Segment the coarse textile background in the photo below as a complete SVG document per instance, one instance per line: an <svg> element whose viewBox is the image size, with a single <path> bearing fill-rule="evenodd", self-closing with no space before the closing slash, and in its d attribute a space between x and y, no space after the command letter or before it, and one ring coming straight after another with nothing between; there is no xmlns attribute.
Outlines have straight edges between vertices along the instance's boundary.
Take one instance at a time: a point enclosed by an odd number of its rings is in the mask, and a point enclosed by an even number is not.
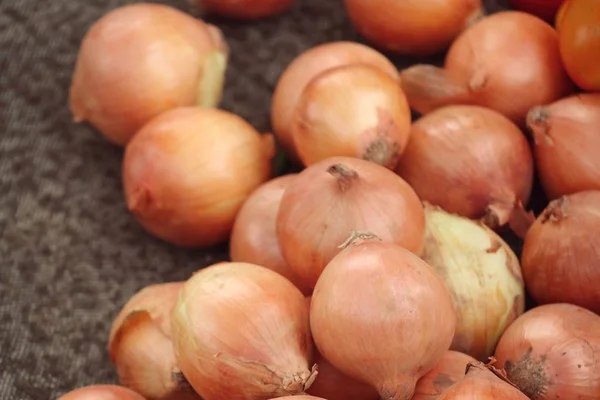
<svg viewBox="0 0 600 400"><path fill-rule="evenodd" d="M128 2L123 0L0 0L0 399L53 399L74 388L90 384L116 382L116 377L106 349L109 327L120 308L133 293L148 284L187 279L196 269L227 258L227 245L207 251L181 250L151 237L135 222L126 209L122 195L120 175L122 149L109 144L89 126L73 124L68 107L68 92L72 71L81 39L92 23L112 9ZM223 107L244 117L261 131L268 131L270 97L277 79L286 65L303 50L324 42L343 39L360 41L346 17L342 0L300 0L294 9L282 16L252 23L211 20L222 28L231 49ZM161 1L191 13L190 4L184 0ZM488 10L496 10L504 5L497 1L487 1ZM416 61L394 59L400 67Z"/></svg>

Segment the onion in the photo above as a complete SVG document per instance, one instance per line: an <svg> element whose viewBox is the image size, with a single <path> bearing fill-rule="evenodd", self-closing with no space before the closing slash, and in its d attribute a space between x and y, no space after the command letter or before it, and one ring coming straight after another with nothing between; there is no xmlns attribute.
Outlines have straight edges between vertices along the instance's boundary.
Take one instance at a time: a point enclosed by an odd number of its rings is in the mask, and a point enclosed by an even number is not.
<svg viewBox="0 0 600 400"><path fill-rule="evenodd" d="M318 366L319 376L308 390L308 394L329 400L379 400L379 394L375 388L353 379L344 374L334 367L317 352L315 362Z"/></svg>
<svg viewBox="0 0 600 400"><path fill-rule="evenodd" d="M408 140L411 121L411 115L406 98L397 82L380 69L366 65L353 64L327 70L313 79L305 88L293 115L291 129L296 149L304 165L310 165L333 156L344 156L361 158L392 169L396 166L398 159Z"/></svg>
<svg viewBox="0 0 600 400"><path fill-rule="evenodd" d="M92 385L76 389L60 397L58 400L145 400L142 396L126 388L114 385Z"/></svg>
<svg viewBox="0 0 600 400"><path fill-rule="evenodd" d="M199 399L177 366L171 340L170 314L183 282L176 282L147 286L130 299L118 316L112 326L109 344L111 361L116 365L120 383L142 395L149 400Z"/></svg>
<svg viewBox="0 0 600 400"><path fill-rule="evenodd" d="M270 177L270 161L274 154L274 143L271 135L261 135L250 125L238 116L216 109L190 107L169 111L154 119L141 130L126 148L123 169L124 189L128 207L142 226L158 237L180 246L195 247L206 247L225 241L231 231L237 212L251 192Z"/></svg>
<svg viewBox="0 0 600 400"><path fill-rule="evenodd" d="M600 237L596 234L600 229L600 191L585 191L553 200L530 228L525 238L521 259L524 278L530 295L539 304L566 302L581 306L600 314L600 290L598 286L600 279Z"/></svg>
<svg viewBox="0 0 600 400"><path fill-rule="evenodd" d="M450 293L437 273L417 256L405 249L392 243L382 241L372 234L355 232L343 245L347 247L328 264L316 285L312 298L310 314L311 329L315 343L319 351L333 366L352 378L376 387L383 400L408 400L412 397L416 382L439 362L449 347L454 333L456 319Z"/></svg>
<svg viewBox="0 0 600 400"><path fill-rule="evenodd" d="M520 125L524 123L526 115L530 108L536 105L549 103L562 97L572 90L572 86L563 68L558 47L557 34L551 26L535 16L517 11L506 11L490 15L472 26L456 39L446 57L444 69L427 65L418 65L405 69L401 74L402 86L413 109L423 114L445 105L454 104L469 104L480 105L498 111Z"/></svg>
<svg viewBox="0 0 600 400"><path fill-rule="evenodd" d="M535 139L535 154L538 174L546 195L551 199L580 191L594 189L600 189L600 158L597 151L600 146L600 94L581 94L565 98L549 105L535 107L529 112L527 121Z"/></svg>
<svg viewBox="0 0 600 400"><path fill-rule="evenodd" d="M316 370L310 371L309 364L312 354L312 347L306 299L298 289L284 277L266 268L246 263L219 263L198 272L184 284L172 314L173 338L175 353L182 371L192 386L204 400L227 400L231 399L258 400L300 394L309 388L316 375Z"/></svg>
<svg viewBox="0 0 600 400"><path fill-rule="evenodd" d="M94 24L83 39L74 72L70 95L71 109L76 122L88 121L110 141L119 145L125 145L142 126L155 116L174 108L195 105L210 107L216 106L220 101L228 55L227 47L219 29L194 18L176 9L163 5L142 3L120 7L108 13Z"/></svg>
<svg viewBox="0 0 600 400"><path fill-rule="evenodd" d="M252 20L264 18L276 15L287 11L297 0L195 0L204 12L218 15L229 18L241 20Z"/></svg>
<svg viewBox="0 0 600 400"><path fill-rule="evenodd" d="M425 243L422 258L438 272L451 292L457 315L457 326L451 349L465 353L479 360L485 360L492 355L496 345L505 329L524 311L525 290L518 258L507 244L494 232L482 224L462 217L450 214L437 207L425 205L426 227Z"/></svg>
<svg viewBox="0 0 600 400"><path fill-rule="evenodd" d="M450 44L463 30L482 16L484 12L481 0L445 0L423 1L369 0L345 0L346 7L350 18L356 28L366 39L387 50L404 55L431 55L447 48Z"/></svg>
<svg viewBox="0 0 600 400"><path fill-rule="evenodd" d="M418 380L412 400L435 400L446 390L451 386L465 377L465 371L468 364L477 361L466 354L454 351L447 351L441 360L436 366L420 379Z"/></svg>
<svg viewBox="0 0 600 400"><path fill-rule="evenodd" d="M497 112L477 106L458 106L443 107L426 115L414 123L410 135L410 140L396 170L413 188L421 199L441 207L447 211L471 218L484 218L485 223L494 228L505 225L510 219L518 202L527 203L531 192L533 177L533 160L527 140L517 126Z"/></svg>
<svg viewBox="0 0 600 400"><path fill-rule="evenodd" d="M565 0L510 0L511 5L516 9L530 13L550 22L553 22L555 17Z"/></svg>
<svg viewBox="0 0 600 400"><path fill-rule="evenodd" d="M568 399L592 400L600 398L600 333L600 316L578 306L567 304L553 304L537 307L527 312L511 325L504 334L496 350L496 356L499 364L505 368L509 379L517 385L523 393L533 400Z"/></svg>
<svg viewBox="0 0 600 400"><path fill-rule="evenodd" d="M528 400L528 398L521 392L509 381L505 377L503 371L497 370L491 366L487 366L480 363L470 363L467 367L467 371L465 377L442 393L438 400Z"/></svg>
<svg viewBox="0 0 600 400"><path fill-rule="evenodd" d="M302 283L289 268L281 253L276 232L276 219L283 194L288 185L294 180L297 174L290 174L276 178L265 183L253 192L243 205L236 217L230 239L230 257L232 261L250 263L269 268L287 278L304 292L309 293L308 289L303 287Z"/></svg>
<svg viewBox="0 0 600 400"><path fill-rule="evenodd" d="M306 85L318 75L329 69L352 64L365 64L378 68L397 81L399 74L397 68L383 55L370 47L354 42L338 41L319 45L305 51L296 57L287 67L279 78L273 95L271 107L271 122L274 133L282 147L294 161L299 161L294 145L291 129L292 117Z"/></svg>
<svg viewBox="0 0 600 400"><path fill-rule="evenodd" d="M277 399L276 400L331 400L329 399L323 399L319 397L316 397L308 395L298 395L296 396L288 396L276 398ZM270 400L275 400L274 398Z"/></svg>
<svg viewBox="0 0 600 400"><path fill-rule="evenodd" d="M326 265L340 251L339 246L353 230L369 230L384 240L400 245L416 253L420 252L423 244L425 223L423 208L417 196L409 185L391 171L373 163L355 158L335 157L314 164L302 171L284 193L277 219L277 233L282 253L290 268L308 287L313 288Z"/></svg>

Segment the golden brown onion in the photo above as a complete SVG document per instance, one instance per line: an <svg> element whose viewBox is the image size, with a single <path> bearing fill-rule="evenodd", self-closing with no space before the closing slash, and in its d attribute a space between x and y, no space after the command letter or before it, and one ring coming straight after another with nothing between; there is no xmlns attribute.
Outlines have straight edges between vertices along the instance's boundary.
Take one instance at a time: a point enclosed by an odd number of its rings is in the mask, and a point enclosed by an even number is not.
<svg viewBox="0 0 600 400"><path fill-rule="evenodd" d="M415 388L415 393L411 400L435 400L446 390L451 386L464 378L466 369L468 364L477 361L469 355L455 351L448 350L444 355L440 362L431 370L425 375L419 379Z"/></svg>

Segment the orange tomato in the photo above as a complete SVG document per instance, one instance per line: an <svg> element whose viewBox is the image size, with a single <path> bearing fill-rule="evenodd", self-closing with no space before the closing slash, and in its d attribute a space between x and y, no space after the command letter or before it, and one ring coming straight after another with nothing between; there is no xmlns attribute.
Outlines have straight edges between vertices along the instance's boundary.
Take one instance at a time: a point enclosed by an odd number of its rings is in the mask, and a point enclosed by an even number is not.
<svg viewBox="0 0 600 400"><path fill-rule="evenodd" d="M573 81L582 89L588 91L600 91L600 0L569 0L562 8L557 17L556 24L559 36L560 51L565 69Z"/></svg>

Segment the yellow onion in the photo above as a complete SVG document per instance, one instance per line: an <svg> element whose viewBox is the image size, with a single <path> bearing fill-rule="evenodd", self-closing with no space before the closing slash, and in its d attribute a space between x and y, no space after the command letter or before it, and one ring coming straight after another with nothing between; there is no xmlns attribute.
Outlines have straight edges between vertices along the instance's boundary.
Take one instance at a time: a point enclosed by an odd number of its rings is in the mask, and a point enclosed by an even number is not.
<svg viewBox="0 0 600 400"><path fill-rule="evenodd" d="M524 310L524 285L518 258L507 244L493 231L482 223L448 213L440 208L426 204L425 210L426 220L426 228L425 243L422 258L438 272L450 290L457 314L457 326L451 349L466 353L479 360L484 360L492 354L499 339L504 331Z"/></svg>
<svg viewBox="0 0 600 400"><path fill-rule="evenodd" d="M477 361L470 356L460 352L449 350L444 355L441 361L431 370L425 375L419 379L415 388L415 393L411 400L436 400L444 391L457 382L464 378L466 369L468 364Z"/></svg>

